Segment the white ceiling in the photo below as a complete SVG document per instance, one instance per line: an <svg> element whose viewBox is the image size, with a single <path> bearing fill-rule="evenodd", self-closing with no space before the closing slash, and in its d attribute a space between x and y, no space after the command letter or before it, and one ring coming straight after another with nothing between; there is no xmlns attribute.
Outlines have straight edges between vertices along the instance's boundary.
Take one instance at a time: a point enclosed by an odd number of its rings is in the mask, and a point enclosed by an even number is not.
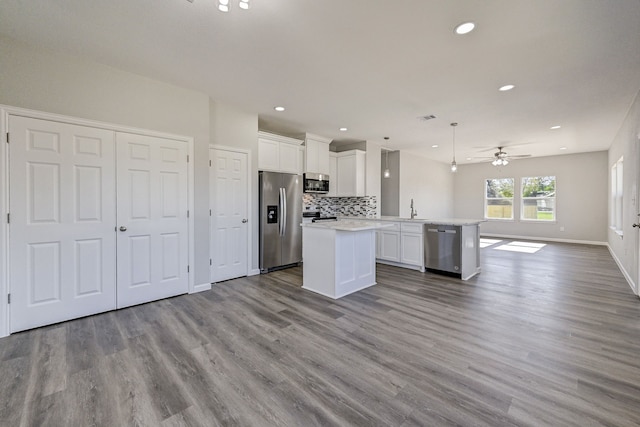
<svg viewBox="0 0 640 427"><path fill-rule="evenodd" d="M459 122L456 132L456 159L462 164L468 156L491 155L495 146L505 145L509 154L551 155L608 149L640 87L640 0L253 0L249 12L238 9L236 0L232 0L232 11L226 14L216 10L216 0L28 0L1 0L0 5L0 34L49 50L74 55L206 93L217 100L259 115L259 128L295 137L307 131L344 142L374 140L389 148L410 150L439 161L450 162L452 149L451 122ZM469 19L477 24L476 30L465 36L454 35L454 26ZM511 92L498 92L498 87L508 83L517 85ZM438 117L427 122L416 119L429 113ZM287 108L282 114L272 110L278 104ZM560 130L549 130L552 125L562 125Z"/></svg>

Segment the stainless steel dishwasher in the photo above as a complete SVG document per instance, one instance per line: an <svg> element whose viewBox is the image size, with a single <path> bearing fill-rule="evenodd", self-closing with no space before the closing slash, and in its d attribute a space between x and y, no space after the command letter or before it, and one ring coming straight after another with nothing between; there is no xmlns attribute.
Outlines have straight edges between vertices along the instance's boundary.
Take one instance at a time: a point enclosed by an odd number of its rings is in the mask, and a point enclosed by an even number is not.
<svg viewBox="0 0 640 427"><path fill-rule="evenodd" d="M453 273L457 275L461 274L461 226L430 224L424 224L424 247L425 267L428 269Z"/></svg>

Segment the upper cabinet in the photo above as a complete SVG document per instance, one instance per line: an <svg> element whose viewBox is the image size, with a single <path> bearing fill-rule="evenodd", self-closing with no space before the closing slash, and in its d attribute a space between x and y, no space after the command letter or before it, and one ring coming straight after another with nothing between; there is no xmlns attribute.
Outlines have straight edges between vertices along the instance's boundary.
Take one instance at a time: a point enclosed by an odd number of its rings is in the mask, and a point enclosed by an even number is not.
<svg viewBox="0 0 640 427"><path fill-rule="evenodd" d="M331 139L326 138L316 135L307 133L305 139L306 150L305 151L305 172L314 173L327 174L330 176L330 180L334 178L330 172L329 149L329 144L331 143Z"/></svg>
<svg viewBox="0 0 640 427"><path fill-rule="evenodd" d="M329 177L330 177L328 197L337 197L337 184L338 180L337 169L337 153L333 152L329 152Z"/></svg>
<svg viewBox="0 0 640 427"><path fill-rule="evenodd" d="M337 183L336 196L341 197L358 197L366 195L365 189L366 171L366 153L361 150L350 150L336 153L337 167L337 179L329 178Z"/></svg>
<svg viewBox="0 0 640 427"><path fill-rule="evenodd" d="M258 168L259 170L299 174L303 173L303 154L304 149L302 146L303 141L296 139L259 131L258 134Z"/></svg>

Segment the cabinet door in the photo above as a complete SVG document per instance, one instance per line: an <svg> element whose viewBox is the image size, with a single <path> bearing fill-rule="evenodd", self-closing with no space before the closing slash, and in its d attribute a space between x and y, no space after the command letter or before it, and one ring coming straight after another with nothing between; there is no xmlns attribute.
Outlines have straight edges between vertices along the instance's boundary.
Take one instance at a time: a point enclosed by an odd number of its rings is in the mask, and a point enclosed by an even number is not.
<svg viewBox="0 0 640 427"><path fill-rule="evenodd" d="M337 196L342 197L356 196L356 176L355 172L356 164L356 158L354 155L337 157L337 173L338 177L337 184Z"/></svg>
<svg viewBox="0 0 640 427"><path fill-rule="evenodd" d="M329 144L325 143L319 143L318 148L318 154L317 158L318 160L318 172L324 174L331 174L330 167L329 148Z"/></svg>
<svg viewBox="0 0 640 427"><path fill-rule="evenodd" d="M306 160L305 165L305 172L316 173L322 173L319 169L319 154L320 146L324 145L318 141L311 139L306 139L306 151L305 156Z"/></svg>
<svg viewBox="0 0 640 427"><path fill-rule="evenodd" d="M423 260L423 237L421 233L401 233L401 263L422 266Z"/></svg>
<svg viewBox="0 0 640 427"><path fill-rule="evenodd" d="M279 171L280 169L280 165L279 142L265 139L258 139L258 170Z"/></svg>
<svg viewBox="0 0 640 427"><path fill-rule="evenodd" d="M339 179L337 169L337 158L334 154L330 154L329 159L329 191L327 195L330 197L337 197L337 187Z"/></svg>
<svg viewBox="0 0 640 427"><path fill-rule="evenodd" d="M379 258L385 260L400 262L400 233L391 231L380 230L380 235L381 239L380 246L380 254Z"/></svg>
<svg viewBox="0 0 640 427"><path fill-rule="evenodd" d="M279 169L281 172L298 174L300 169L299 166L299 150L298 146L292 144L284 143L280 143L279 152L279 157L280 167Z"/></svg>

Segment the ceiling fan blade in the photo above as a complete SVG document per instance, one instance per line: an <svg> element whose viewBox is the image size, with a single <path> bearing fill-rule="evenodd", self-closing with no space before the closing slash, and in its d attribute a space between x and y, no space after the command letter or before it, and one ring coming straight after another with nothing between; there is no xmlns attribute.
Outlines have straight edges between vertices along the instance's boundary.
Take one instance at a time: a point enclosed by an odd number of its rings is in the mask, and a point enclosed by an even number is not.
<svg viewBox="0 0 640 427"><path fill-rule="evenodd" d="M533 156L530 154L527 154L523 155L507 155L508 158L527 158Z"/></svg>

